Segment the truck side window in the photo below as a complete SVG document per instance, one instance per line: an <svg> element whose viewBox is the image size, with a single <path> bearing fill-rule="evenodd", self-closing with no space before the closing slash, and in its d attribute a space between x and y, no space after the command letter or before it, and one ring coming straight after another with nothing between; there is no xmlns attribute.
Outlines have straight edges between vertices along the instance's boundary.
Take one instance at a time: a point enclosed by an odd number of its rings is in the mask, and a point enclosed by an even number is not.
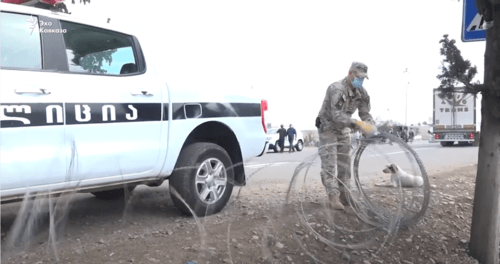
<svg viewBox="0 0 500 264"><path fill-rule="evenodd" d="M134 73L138 72L137 65L132 44L132 38L127 35L84 25L65 21L61 21L61 28L66 31L63 35L65 43L69 69L70 72L87 73L111 75L120 75Z"/></svg>
<svg viewBox="0 0 500 264"><path fill-rule="evenodd" d="M41 69L42 67L41 45L39 27L38 17L34 16L10 13L5 12L1 12L0 19L0 67L3 68L28 69Z"/></svg>

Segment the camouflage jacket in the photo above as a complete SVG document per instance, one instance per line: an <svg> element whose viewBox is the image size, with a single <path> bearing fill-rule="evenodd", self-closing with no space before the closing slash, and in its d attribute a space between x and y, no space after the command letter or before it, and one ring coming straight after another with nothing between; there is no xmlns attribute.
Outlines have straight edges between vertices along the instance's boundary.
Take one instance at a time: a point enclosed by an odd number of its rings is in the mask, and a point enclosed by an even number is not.
<svg viewBox="0 0 500 264"><path fill-rule="evenodd" d="M370 98L365 88L350 90L345 78L343 80L333 83L328 88L322 105L318 115L321 121L321 126L323 130L331 130L345 134L351 131L345 128L351 128L351 116L357 109L360 118L364 121L373 120L369 112L370 110Z"/></svg>

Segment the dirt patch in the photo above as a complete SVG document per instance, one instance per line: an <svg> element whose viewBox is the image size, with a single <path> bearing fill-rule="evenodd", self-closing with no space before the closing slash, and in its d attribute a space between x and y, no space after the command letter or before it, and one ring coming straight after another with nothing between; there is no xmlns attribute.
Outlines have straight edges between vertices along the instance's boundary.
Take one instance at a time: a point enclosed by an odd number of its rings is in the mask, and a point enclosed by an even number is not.
<svg viewBox="0 0 500 264"><path fill-rule="evenodd" d="M476 166L467 166L455 170L439 172L429 175L432 191L429 207L424 218L411 228L399 228L397 223L374 226L360 220L360 215L353 209L340 213L329 210L325 203L326 199L321 186L312 186L305 191L297 191L298 199L290 199L291 203L285 206L286 188L273 186L266 189L243 190L237 197L237 189L230 203L220 214L198 219L180 216L166 193L161 190L138 195L136 207L128 207L112 201L100 202L97 210L94 197L86 197L79 201L80 207L72 206L63 229L59 229L55 252L48 240L48 219L41 221L41 227L22 251L5 249L5 236L12 223L13 216L2 216L2 263L190 263L263 263L451 263L478 263L467 254L472 211ZM149 203L149 198L163 199L160 205ZM379 201L393 201L385 194Z"/></svg>

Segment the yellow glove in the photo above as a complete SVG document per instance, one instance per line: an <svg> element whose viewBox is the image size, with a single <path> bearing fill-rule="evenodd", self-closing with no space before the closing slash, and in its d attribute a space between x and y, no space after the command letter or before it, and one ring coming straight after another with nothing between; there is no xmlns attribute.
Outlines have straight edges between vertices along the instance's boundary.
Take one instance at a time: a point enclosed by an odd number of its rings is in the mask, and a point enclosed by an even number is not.
<svg viewBox="0 0 500 264"><path fill-rule="evenodd" d="M368 132L372 130L371 125L366 123L362 121L356 121L356 123L359 127L361 131L362 130L364 133L365 131Z"/></svg>
<svg viewBox="0 0 500 264"><path fill-rule="evenodd" d="M364 133L366 137L371 136L377 134L377 127L367 122L360 121L356 121L356 123L358 127L358 129L362 131L363 135Z"/></svg>

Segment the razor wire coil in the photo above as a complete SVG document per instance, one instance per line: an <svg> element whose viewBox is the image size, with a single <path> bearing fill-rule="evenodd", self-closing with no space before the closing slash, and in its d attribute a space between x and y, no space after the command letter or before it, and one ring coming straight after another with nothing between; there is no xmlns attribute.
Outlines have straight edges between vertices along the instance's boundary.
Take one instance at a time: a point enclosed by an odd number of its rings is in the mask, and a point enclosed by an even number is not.
<svg viewBox="0 0 500 264"><path fill-rule="evenodd" d="M376 216L379 221L386 222L386 224L394 220L391 218L384 215L383 209L376 206L364 189L359 178L359 168L360 160L367 147L373 144L376 144L384 140L388 140L402 148L409 159L413 158L421 173L420 175L423 179L423 183L422 187L423 191L423 201L415 214L408 216L402 216L398 221L400 227L407 227L416 224L425 214L429 204L430 196L430 183L423 163L416 152L405 142L401 139L393 135L385 133L380 133L380 134L361 140L361 143L354 152L354 160L353 164L354 178L356 186L359 191L364 202L371 208L372 214ZM401 202L402 200L403 202L405 193L400 187ZM382 151L381 155L385 155Z"/></svg>

